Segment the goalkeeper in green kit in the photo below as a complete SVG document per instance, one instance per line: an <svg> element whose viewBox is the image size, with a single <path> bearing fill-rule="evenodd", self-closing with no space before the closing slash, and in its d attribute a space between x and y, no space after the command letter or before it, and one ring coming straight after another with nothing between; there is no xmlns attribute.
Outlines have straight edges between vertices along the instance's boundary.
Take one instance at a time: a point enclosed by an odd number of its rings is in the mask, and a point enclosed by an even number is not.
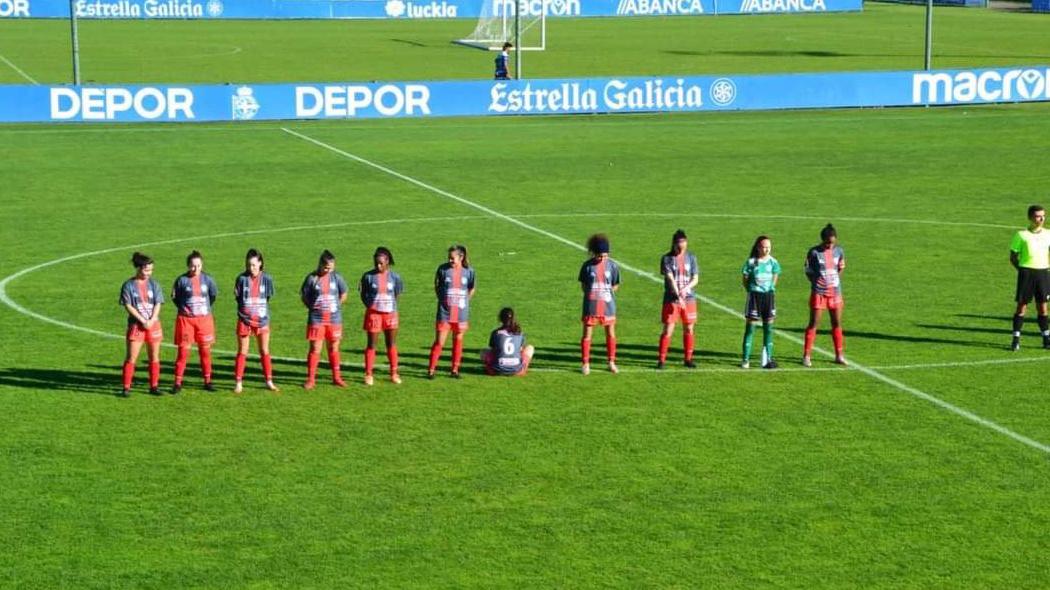
<svg viewBox="0 0 1050 590"><path fill-rule="evenodd" d="M750 359L754 336L758 323L761 322L763 330L762 367L766 369L776 369L777 365L773 355L773 323L776 317L775 298L775 289L781 270L779 262L771 256L772 243L769 237L763 235L758 237L752 247L750 255L742 267L742 283L747 293L744 316L746 322L742 348L743 356L740 368L750 368Z"/></svg>

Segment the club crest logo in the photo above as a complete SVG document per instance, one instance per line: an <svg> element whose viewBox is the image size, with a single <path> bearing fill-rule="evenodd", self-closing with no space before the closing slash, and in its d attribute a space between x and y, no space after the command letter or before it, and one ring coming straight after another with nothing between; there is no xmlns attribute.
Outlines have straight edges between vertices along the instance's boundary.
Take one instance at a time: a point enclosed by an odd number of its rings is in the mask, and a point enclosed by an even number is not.
<svg viewBox="0 0 1050 590"><path fill-rule="evenodd" d="M396 18L403 16L406 11L406 3L402 0L388 0L386 3L384 8L386 13L389 17Z"/></svg>
<svg viewBox="0 0 1050 590"><path fill-rule="evenodd" d="M223 13L224 8L223 4L221 0L209 0L206 5L206 11L209 16L215 18L220 17Z"/></svg>
<svg viewBox="0 0 1050 590"><path fill-rule="evenodd" d="M710 92L712 102L719 106L726 106L732 103L736 99L737 89L734 82L727 78L719 78L713 82Z"/></svg>
<svg viewBox="0 0 1050 590"><path fill-rule="evenodd" d="M250 120L254 118L260 109L260 104L253 95L253 89L246 86L237 88L236 93L232 98L232 115L234 120Z"/></svg>

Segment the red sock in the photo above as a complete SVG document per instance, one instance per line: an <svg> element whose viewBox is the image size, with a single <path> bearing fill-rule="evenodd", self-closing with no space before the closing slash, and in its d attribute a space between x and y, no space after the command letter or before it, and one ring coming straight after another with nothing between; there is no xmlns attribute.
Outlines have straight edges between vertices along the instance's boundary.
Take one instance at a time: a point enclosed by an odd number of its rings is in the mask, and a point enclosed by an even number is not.
<svg viewBox="0 0 1050 590"><path fill-rule="evenodd" d="M189 351L189 347L179 347L178 349L174 372L174 381L176 385L181 385L187 363Z"/></svg>
<svg viewBox="0 0 1050 590"><path fill-rule="evenodd" d="M432 346L430 352L429 363L428 368L428 372L435 372L440 356L442 352L442 346L436 341Z"/></svg>
<svg viewBox="0 0 1050 590"><path fill-rule="evenodd" d="M581 346L581 356L583 364L590 364L590 357L591 339L582 339L580 344Z"/></svg>
<svg viewBox="0 0 1050 590"><path fill-rule="evenodd" d="M843 332L841 327L836 327L832 329L832 338L835 352L837 356L841 356L843 350L844 344Z"/></svg>
<svg viewBox="0 0 1050 590"><path fill-rule="evenodd" d="M369 376L373 374L373 370L375 361L376 352L374 348L366 348L365 353L365 374Z"/></svg>
<svg viewBox="0 0 1050 590"><path fill-rule="evenodd" d="M670 337L665 334L661 334L659 344L658 361L662 363L665 362L670 343Z"/></svg>
<svg viewBox="0 0 1050 590"><path fill-rule="evenodd" d="M328 352L328 360L332 374L333 381L341 381L341 377L340 354L338 349L330 349Z"/></svg>
<svg viewBox="0 0 1050 590"><path fill-rule="evenodd" d="M308 371L307 378L307 382L312 383L316 380L316 375L319 362L319 353L315 352L309 352L307 358Z"/></svg>
<svg viewBox="0 0 1050 590"><path fill-rule="evenodd" d="M159 383L160 375L160 365L159 361L151 361L149 365L149 373L150 387L154 388L158 387Z"/></svg>
<svg viewBox="0 0 1050 590"><path fill-rule="evenodd" d="M264 374L266 381L272 381L272 357L268 354L264 354L266 355L261 355L261 361ZM243 374L243 364L240 372Z"/></svg>
<svg viewBox="0 0 1050 590"><path fill-rule="evenodd" d="M684 357L686 361L691 361L693 357L694 350L695 334L691 332L688 332L683 335L684 349Z"/></svg>
<svg viewBox="0 0 1050 590"><path fill-rule="evenodd" d="M123 365L122 375L123 381L123 389L130 389L132 385L135 368L135 364L127 360Z"/></svg>
<svg viewBox="0 0 1050 590"><path fill-rule="evenodd" d="M811 353L814 343L816 336L816 328L809 328L805 330L804 343L804 347L803 356L809 357Z"/></svg>
<svg viewBox="0 0 1050 590"><path fill-rule="evenodd" d="M244 375L246 363L246 356L242 354L237 354L235 360L235 381L241 381Z"/></svg>
<svg viewBox="0 0 1050 590"><path fill-rule="evenodd" d="M452 371L458 372L460 367L463 351L463 339L457 339L453 341L452 364Z"/></svg>
<svg viewBox="0 0 1050 590"><path fill-rule="evenodd" d="M203 348L203 347L198 350L200 358L201 367L205 384L206 383L210 383L212 379L212 361L210 348Z"/></svg>
<svg viewBox="0 0 1050 590"><path fill-rule="evenodd" d="M607 336L607 356L608 362L613 363L616 359L616 338L611 336Z"/></svg>
<svg viewBox="0 0 1050 590"><path fill-rule="evenodd" d="M398 350L395 344L395 346L388 347L387 352L388 359L390 366L390 370L391 374L396 374L398 371Z"/></svg>

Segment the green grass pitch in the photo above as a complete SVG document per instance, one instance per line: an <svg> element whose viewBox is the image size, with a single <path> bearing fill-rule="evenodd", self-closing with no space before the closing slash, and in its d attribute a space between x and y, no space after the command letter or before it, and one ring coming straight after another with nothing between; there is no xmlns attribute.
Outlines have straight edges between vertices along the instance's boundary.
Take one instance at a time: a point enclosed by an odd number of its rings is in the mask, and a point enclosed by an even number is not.
<svg viewBox="0 0 1050 590"><path fill-rule="evenodd" d="M1021 353L1006 351L1014 276L1006 251L1030 201L1048 201L1045 168L1050 109L1046 104L979 108L183 125L0 126L0 276L8 302L0 313L0 586L24 588L643 587L1046 588L1050 533L1050 419L1044 388L1048 354L1029 325ZM157 258L155 277L168 289L190 249L199 248L223 291L216 309L219 351L233 349L232 282L250 245L262 249L277 284L273 345L280 396L264 392L253 360L243 396L231 394L232 356L216 357L217 394L203 392L193 356L183 396L143 396L143 362L132 399L117 399L124 316L115 299L136 247ZM336 252L339 270L354 283L380 243L393 249L408 289L402 300L404 384L361 385L361 308L351 297L342 351L351 387L303 392L304 314L295 292L323 247ZM614 256L629 267L619 297L620 375L578 373L578 269L585 256L573 246L597 230L610 234ZM802 257L826 222L835 222L850 263L845 274L847 356L868 371L838 368L822 355L807 371L797 363L807 311ZM453 241L467 244L479 276L464 380L422 378L433 325L432 273ZM652 370L659 329L660 285L649 277L676 227L687 229L701 265L698 371L681 369L678 334L665 372ZM738 270L758 233L769 233L785 272L778 290L778 371L738 369L742 319L717 307L743 308ZM484 378L474 361L501 306L514 305L537 352L534 370L524 379ZM305 60L239 71L250 79L339 78L337 68ZM1045 46L1004 37L994 51L1036 59ZM874 7L857 19L920 15L911 7ZM789 54L766 62L771 70L808 69ZM127 64L105 78L137 81L144 74ZM449 76L468 76L466 66L434 61ZM174 351L165 347L163 385L169 385ZM883 68L879 58L856 55L845 62ZM189 79L189 71L157 70L158 76ZM716 19L731 29L751 20ZM198 68L195 79L226 75ZM169 343L174 315L163 311ZM333 150L386 167L398 177ZM944 21L972 13L944 10Z"/></svg>

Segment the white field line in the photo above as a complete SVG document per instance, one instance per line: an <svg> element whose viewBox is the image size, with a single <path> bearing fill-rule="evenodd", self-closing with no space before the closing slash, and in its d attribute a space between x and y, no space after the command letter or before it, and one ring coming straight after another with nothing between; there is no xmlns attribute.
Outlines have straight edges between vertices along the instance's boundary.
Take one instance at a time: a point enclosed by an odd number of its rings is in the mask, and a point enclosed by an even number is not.
<svg viewBox="0 0 1050 590"><path fill-rule="evenodd" d="M33 78L3 55L0 55L0 61L2 61L31 83L35 85L39 85L39 82Z"/></svg>
<svg viewBox="0 0 1050 590"><path fill-rule="evenodd" d="M546 237L580 251L587 252L585 247L568 239L427 183L396 171L285 127L284 132L351 160L365 165L446 198L485 213L529 231ZM920 399L927 401L957 415L1045 453L1050 455L1050 446L1015 432L992 421L903 383L869 367L853 362L853 368L877 380ZM740 316L739 311L704 296L698 294L697 298L707 304L733 316ZM628 271L658 283L662 282L661 278L651 273L618 261L621 267ZM797 344L803 344L802 340L792 334L778 331L778 335ZM829 357L834 355L821 347L813 347L818 352Z"/></svg>

